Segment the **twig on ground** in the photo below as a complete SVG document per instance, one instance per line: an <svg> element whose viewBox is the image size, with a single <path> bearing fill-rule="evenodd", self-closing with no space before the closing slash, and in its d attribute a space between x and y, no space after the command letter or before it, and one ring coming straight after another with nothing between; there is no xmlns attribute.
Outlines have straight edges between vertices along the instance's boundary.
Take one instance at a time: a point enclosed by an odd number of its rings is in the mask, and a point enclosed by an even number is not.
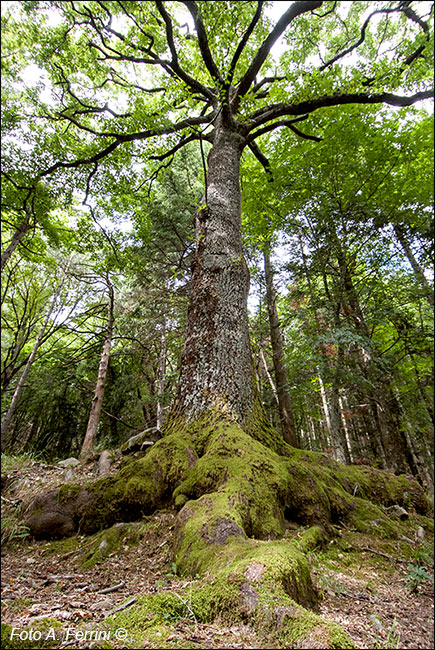
<svg viewBox="0 0 435 650"><path fill-rule="evenodd" d="M363 548L354 547L361 551L364 551L372 553L378 555L387 559L393 562L407 563L410 561L408 560L403 560L399 558L377 551L368 547L361 547Z"/></svg>
<svg viewBox="0 0 435 650"><path fill-rule="evenodd" d="M121 611L133 604L137 599L138 598L134 597L132 598L121 605L114 609L109 611L105 616L104 618L107 618L115 613L119 611Z"/></svg>
<svg viewBox="0 0 435 650"><path fill-rule="evenodd" d="M100 594L107 594L116 591L121 588L125 586L125 582L123 581L121 581L121 582L111 587L107 587L97 592Z"/></svg>

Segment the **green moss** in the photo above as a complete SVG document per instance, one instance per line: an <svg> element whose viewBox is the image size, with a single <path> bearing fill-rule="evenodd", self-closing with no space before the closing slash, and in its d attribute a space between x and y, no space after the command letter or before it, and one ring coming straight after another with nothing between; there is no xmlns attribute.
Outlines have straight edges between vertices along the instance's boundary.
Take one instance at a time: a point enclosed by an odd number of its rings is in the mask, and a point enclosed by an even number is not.
<svg viewBox="0 0 435 650"><path fill-rule="evenodd" d="M302 533L302 537L296 541L296 546L300 552L305 554L317 548L323 548L326 544L329 538L329 537L324 529L318 526L312 526Z"/></svg>
<svg viewBox="0 0 435 650"><path fill-rule="evenodd" d="M127 521L133 521L167 504L173 489L182 479L196 458L188 437L182 439L174 433L155 443L146 456L128 464L115 476L105 477L95 482L88 490L91 495L90 501L81 514L80 531L87 533L93 533L100 529L107 528L120 519Z"/></svg>
<svg viewBox="0 0 435 650"><path fill-rule="evenodd" d="M44 552L51 554L65 554L71 552L76 549L78 549L80 545L80 541L78 537L74 536L68 538L55 540L46 544L44 548Z"/></svg>
<svg viewBox="0 0 435 650"><path fill-rule="evenodd" d="M97 535L94 542L82 561L82 566L88 569L104 559L121 545L125 533L128 528L128 524L117 524Z"/></svg>
<svg viewBox="0 0 435 650"><path fill-rule="evenodd" d="M375 535L382 537L396 539L401 533L401 527L399 522L391 520L379 507L370 502L363 499L355 498L356 508L347 519L358 531Z"/></svg>
<svg viewBox="0 0 435 650"><path fill-rule="evenodd" d="M80 485L70 484L64 484L59 488L58 493L58 498L59 504L66 501L72 499L78 495L82 488Z"/></svg>
<svg viewBox="0 0 435 650"><path fill-rule="evenodd" d="M292 644L292 647L305 647L293 644L303 643L311 634L317 634L316 638L328 639L329 645L320 647L343 648L353 648L352 642L342 629L299 606L282 591L269 593L266 586L257 585L249 591L246 587L246 576L237 577L233 574L225 577L219 576L202 586L183 590L179 593L162 593L144 596L138 599L134 606L109 618L106 622L110 629L125 628L138 644L159 642L169 635L172 629L171 624L180 619L188 619L201 623L209 623L216 619L220 624L228 625L245 618L266 638L272 642L281 641ZM247 596L251 596L252 602L247 601ZM160 643L158 647L166 647Z"/></svg>

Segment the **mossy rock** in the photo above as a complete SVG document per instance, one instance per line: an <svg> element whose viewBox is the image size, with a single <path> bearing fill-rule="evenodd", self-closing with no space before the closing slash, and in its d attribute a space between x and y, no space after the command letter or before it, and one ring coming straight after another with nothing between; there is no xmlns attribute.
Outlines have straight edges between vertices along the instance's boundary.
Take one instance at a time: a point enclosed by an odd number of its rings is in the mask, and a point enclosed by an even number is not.
<svg viewBox="0 0 435 650"><path fill-rule="evenodd" d="M120 551L124 543L133 544L138 543L142 533L143 525L139 523L118 523L96 535L90 549L88 549L81 562L82 568L89 568L95 566L98 562L102 561L115 552Z"/></svg>
<svg viewBox="0 0 435 650"><path fill-rule="evenodd" d="M306 610L288 597L283 591L270 594L266 585L261 584L261 578L253 580L254 570L248 580L244 575L239 580L235 575L216 578L202 586L198 586L175 593L160 593L140 597L133 606L109 618L106 622L110 629L125 628L130 636L136 641L138 647L146 642L151 643L161 642L157 647L165 647L161 643L170 633L172 629L170 625L181 619L188 619L202 623L215 623L227 626L242 621L248 622L259 634L264 642L275 648L277 643L288 644L295 648L355 648L352 640L337 624L326 621L313 612Z"/></svg>

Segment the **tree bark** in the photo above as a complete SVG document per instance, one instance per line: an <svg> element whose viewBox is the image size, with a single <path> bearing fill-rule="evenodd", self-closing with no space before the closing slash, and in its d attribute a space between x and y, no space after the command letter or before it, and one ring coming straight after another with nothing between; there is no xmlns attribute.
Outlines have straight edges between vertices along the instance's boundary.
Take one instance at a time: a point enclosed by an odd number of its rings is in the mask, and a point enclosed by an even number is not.
<svg viewBox="0 0 435 650"><path fill-rule="evenodd" d="M27 211L26 216L20 224L15 232L9 245L6 249L1 256L1 271L23 238L26 233L30 230L31 226L30 221L31 215L30 211Z"/></svg>
<svg viewBox="0 0 435 650"><path fill-rule="evenodd" d="M285 441L292 446L299 447L298 437L288 389L288 382L286 370L284 362L284 346L276 303L276 294L273 282L273 271L270 258L270 246L268 241L264 247L263 251L264 267L266 283L266 293L273 359L274 371L278 401L280 418L281 430Z"/></svg>
<svg viewBox="0 0 435 650"><path fill-rule="evenodd" d="M111 341L112 343L113 323L114 295L113 287L107 273L105 281L107 285L109 297L107 326L105 339L102 353L99 365L97 381L84 440L82 446L80 453L80 459L83 459L93 451L97 435L97 430L100 418L104 394L106 377L110 355Z"/></svg>
<svg viewBox="0 0 435 650"><path fill-rule="evenodd" d="M156 425L157 429L162 430L163 422L163 402L162 404L165 383L166 363L167 348L166 333L166 318L163 314L161 336L161 342L159 364L159 370L157 386L157 397L156 420Z"/></svg>
<svg viewBox="0 0 435 650"><path fill-rule="evenodd" d="M225 126L221 120L216 126L213 145L208 157L208 170L206 188L206 205L198 211L196 220L197 232L197 250L194 262L190 291L186 340L182 358L180 379L173 414L180 414L187 422L209 409L216 409L231 418L242 422L252 413L255 399L255 387L249 337L247 299L249 288L249 272L242 254L241 227L241 195L239 183L239 168L243 139L236 131Z"/></svg>

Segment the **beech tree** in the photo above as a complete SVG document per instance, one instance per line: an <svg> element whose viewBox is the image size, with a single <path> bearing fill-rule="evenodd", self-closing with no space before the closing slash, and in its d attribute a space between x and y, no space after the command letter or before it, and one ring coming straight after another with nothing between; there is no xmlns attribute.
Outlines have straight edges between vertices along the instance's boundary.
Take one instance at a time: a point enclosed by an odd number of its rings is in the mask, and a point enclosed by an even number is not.
<svg viewBox="0 0 435 650"><path fill-rule="evenodd" d="M268 426L254 386L249 338L247 303L250 276L242 254L240 173L241 154L248 148L267 169L267 157L261 150L261 138L279 128L289 128L296 137L315 139L316 114L334 106L376 104L407 106L434 95L427 85L431 32L427 21L410 2L349 3L302 1L287 5L275 25L267 16L265 2L96 2L49 2L23 5L30 15L26 26L34 32L35 45L28 57L45 70L53 89L53 103L34 101L35 148L25 169L15 170L6 151L5 177L28 210L37 187L63 186L83 192L85 204L97 214L102 195L111 194L115 211L127 210L122 200L135 187L135 205L144 187L142 160L148 157L165 166L185 144L198 141L204 155L204 198L196 211L196 249L189 292L187 331L175 404L163 437L145 457L111 478L84 489L48 493L36 499L26 521L33 535L89 533L120 519L135 519L170 500L180 511L174 533L174 554L179 570L189 573L204 572L216 577L204 595L211 617L223 608L239 618L249 616L254 625L274 628L276 640L291 640L296 620L306 615L292 604L290 597L310 607L316 599L303 554L331 531L331 521L353 516L359 506L359 517L375 517L376 508L367 500L365 515L355 495L355 480L366 499L403 503L404 481L407 497L423 512L427 506L418 484L372 471L368 482L363 474L314 455L299 455ZM349 641L341 631L310 614L301 635L316 629L315 638L328 647L345 647ZM287 518L312 526L299 551L284 539ZM282 37L287 47L278 64L272 56L272 48ZM57 26L43 25L45 12L55 10ZM260 599L259 583L266 585Z"/></svg>

